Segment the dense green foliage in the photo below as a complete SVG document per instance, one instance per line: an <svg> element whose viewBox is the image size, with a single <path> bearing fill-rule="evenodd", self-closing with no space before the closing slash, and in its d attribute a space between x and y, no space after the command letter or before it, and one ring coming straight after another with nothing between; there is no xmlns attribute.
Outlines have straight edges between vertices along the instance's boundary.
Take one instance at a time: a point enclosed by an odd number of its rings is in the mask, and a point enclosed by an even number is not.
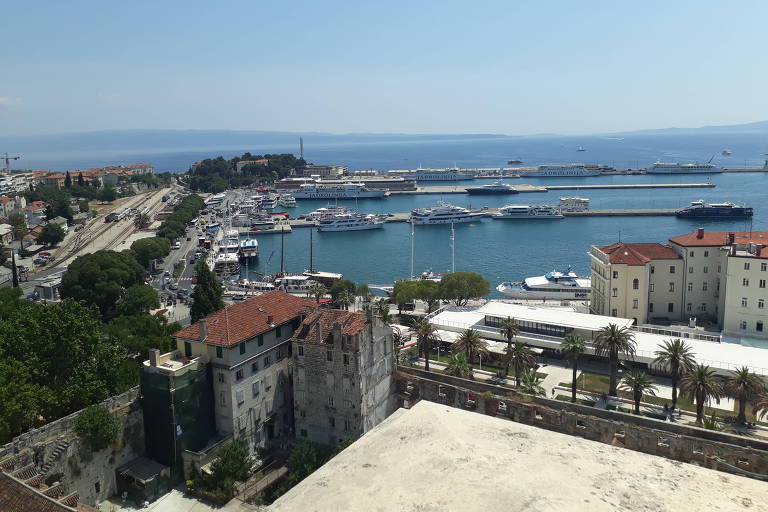
<svg viewBox="0 0 768 512"><path fill-rule="evenodd" d="M217 457L211 464L211 474L193 472L193 478L187 482L188 489L191 493L218 504L223 504L229 501L234 494L234 484L238 481L246 481L250 475L254 460L249 456L248 447L243 439L237 438L222 447Z"/></svg>
<svg viewBox="0 0 768 512"><path fill-rule="evenodd" d="M163 354L176 347L171 335L182 328L178 322L168 323L167 318L161 315L139 314L131 316L118 316L105 325L104 330L105 335L115 344L120 346L130 355L135 355L138 361L146 360L150 348L159 348Z"/></svg>
<svg viewBox="0 0 768 512"><path fill-rule="evenodd" d="M334 302L338 301L340 295L345 291L349 293L354 294L357 288L354 282L345 279L341 279L333 284L329 290L329 293Z"/></svg>
<svg viewBox="0 0 768 512"><path fill-rule="evenodd" d="M60 189L55 187L39 184L32 190L25 192L25 196L28 201L44 201L49 205L46 209L46 216L48 220L58 216L64 217L71 223L74 214L70 204L70 196L69 189Z"/></svg>
<svg viewBox="0 0 768 512"><path fill-rule="evenodd" d="M285 493L303 480L345 448L349 443L344 443L339 448L303 441L299 441L290 452L287 462L288 473L280 485L271 490L267 497L268 501L273 501Z"/></svg>
<svg viewBox="0 0 768 512"><path fill-rule="evenodd" d="M99 192L97 197L100 201L105 202L112 202L118 198L118 194L116 190L112 187L108 185L104 186Z"/></svg>
<svg viewBox="0 0 768 512"><path fill-rule="evenodd" d="M63 240L65 236L64 230L60 225L53 223L46 223L43 227L37 241L45 246L54 246Z"/></svg>
<svg viewBox="0 0 768 512"><path fill-rule="evenodd" d="M212 159L205 159L189 169L189 187L194 190L216 193L222 192L229 188L249 186L256 184L269 183L287 176L294 170L300 169L307 165L305 161L290 154L277 154L255 155L246 152L244 155L227 160L220 156ZM236 171L236 163L242 160L261 160L263 159L269 160L267 164L251 164L243 166L241 174Z"/></svg>
<svg viewBox="0 0 768 512"><path fill-rule="evenodd" d="M159 296L155 289L148 285L144 284L136 284L129 287L120 298L117 303L117 311L119 315L128 316L146 314L151 310L160 308Z"/></svg>
<svg viewBox="0 0 768 512"><path fill-rule="evenodd" d="M214 312L224 308L223 298L223 289L216 279L215 275L204 261L200 259L195 268L197 281L192 294L193 303L190 310L192 322L195 322Z"/></svg>
<svg viewBox="0 0 768 512"><path fill-rule="evenodd" d="M479 298L487 295L490 291L489 283L479 274L470 272L457 272L443 276L439 284L439 291L441 299L453 301L458 306L466 305L469 300Z"/></svg>
<svg viewBox="0 0 768 512"><path fill-rule="evenodd" d="M187 224L198 216L199 212L205 205L203 200L196 193L183 198L179 204L175 207L173 213L166 219L163 222L158 229L157 236L173 240L184 236Z"/></svg>
<svg viewBox="0 0 768 512"><path fill-rule="evenodd" d="M162 258L168 255L171 249L170 242L167 238L157 237L150 237L137 240L131 244L130 248L137 262L144 267L148 267L151 260Z"/></svg>
<svg viewBox="0 0 768 512"><path fill-rule="evenodd" d="M83 437L87 444L94 452L105 448L119 439L120 433L120 423L116 418L106 407L94 405L88 407L77 416L75 428L79 436Z"/></svg>
<svg viewBox="0 0 768 512"><path fill-rule="evenodd" d="M103 316L108 317L113 314L117 300L122 296L122 290L143 282L144 270L136 261L130 253L104 250L89 254L80 256L71 263L62 278L61 291L62 297L83 301L87 304L94 304L98 306Z"/></svg>

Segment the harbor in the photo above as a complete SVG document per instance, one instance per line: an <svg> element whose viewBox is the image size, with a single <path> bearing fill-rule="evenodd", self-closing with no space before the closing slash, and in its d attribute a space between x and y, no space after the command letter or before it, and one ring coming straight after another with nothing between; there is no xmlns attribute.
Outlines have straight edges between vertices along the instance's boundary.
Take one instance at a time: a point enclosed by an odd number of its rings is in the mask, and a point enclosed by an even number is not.
<svg viewBox="0 0 768 512"><path fill-rule="evenodd" d="M523 193L546 192L552 190L569 190L634 189L685 188L711 188L716 186L712 183L705 182L703 183L653 183L615 184L583 184L561 185L547 185L515 184L511 187L518 193ZM420 186L413 190L406 190L390 191L389 195L448 194L466 194L468 186L460 185L431 185L427 186Z"/></svg>

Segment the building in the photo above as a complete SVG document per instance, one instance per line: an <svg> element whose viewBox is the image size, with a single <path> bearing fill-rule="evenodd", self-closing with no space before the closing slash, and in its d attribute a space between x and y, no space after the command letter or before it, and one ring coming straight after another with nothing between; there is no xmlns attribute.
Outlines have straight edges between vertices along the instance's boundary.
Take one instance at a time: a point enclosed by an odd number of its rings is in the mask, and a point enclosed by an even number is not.
<svg viewBox="0 0 768 512"><path fill-rule="evenodd" d="M309 164L304 167L302 174L306 177L316 176L322 178L337 178L345 174L347 170L347 167L336 165L315 165Z"/></svg>
<svg viewBox="0 0 768 512"><path fill-rule="evenodd" d="M338 310L318 310L306 317L293 336L294 414L296 437L324 444L334 445L348 439L356 439L387 418L396 409L394 377L393 335L391 327L372 315Z"/></svg>
<svg viewBox="0 0 768 512"><path fill-rule="evenodd" d="M257 160L241 160L237 162L236 167L236 172L241 174L243 167L251 165L258 165L265 166L269 163L267 159L261 159Z"/></svg>
<svg viewBox="0 0 768 512"><path fill-rule="evenodd" d="M288 365L291 352L291 338L306 314L312 311L316 304L280 291L272 291L220 310L174 334L178 352L188 359L206 356L211 366L216 431L220 434L244 438L253 452L257 446L268 447L274 438L290 432L293 424L293 409Z"/></svg>
<svg viewBox="0 0 768 512"><path fill-rule="evenodd" d="M15 196L13 197L0 197L0 218L7 219L15 211L24 209L27 205L26 200L23 196Z"/></svg>
<svg viewBox="0 0 768 512"><path fill-rule="evenodd" d="M657 321L678 321L683 318L681 309L684 274L684 263L680 255L670 247L657 243L617 243L601 247L593 246L590 252L591 266L591 290L590 309L594 314L633 319L636 326Z"/></svg>

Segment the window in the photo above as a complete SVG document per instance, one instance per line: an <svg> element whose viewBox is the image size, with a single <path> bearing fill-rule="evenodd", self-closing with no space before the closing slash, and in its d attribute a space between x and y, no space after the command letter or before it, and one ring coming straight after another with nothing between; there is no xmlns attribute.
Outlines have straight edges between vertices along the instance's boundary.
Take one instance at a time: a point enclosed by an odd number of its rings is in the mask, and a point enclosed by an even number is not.
<svg viewBox="0 0 768 512"><path fill-rule="evenodd" d="M258 363L258 359L251 364L251 368L252 374L254 374L258 372L259 368Z"/></svg>
<svg viewBox="0 0 768 512"><path fill-rule="evenodd" d="M244 394L242 390L236 392L236 397L237 403L238 405L242 405L244 402Z"/></svg>
<svg viewBox="0 0 768 512"><path fill-rule="evenodd" d="M351 400L347 399L345 399L343 403L345 409L350 409L352 408L352 404Z"/></svg>
<svg viewBox="0 0 768 512"><path fill-rule="evenodd" d="M760 269L761 271L765 271L768 270L768 263L761 263L761 267Z"/></svg>
<svg viewBox="0 0 768 512"><path fill-rule="evenodd" d="M257 338L257 342L258 346L262 346L264 341L263 339L263 335L259 335Z"/></svg>
<svg viewBox="0 0 768 512"><path fill-rule="evenodd" d="M705 250L703 255L705 256L703 257L708 257L709 255L709 251Z"/></svg>
<svg viewBox="0 0 768 512"><path fill-rule="evenodd" d="M326 357L328 362L332 362L333 360L333 352L331 351L327 351L326 353Z"/></svg>
<svg viewBox="0 0 768 512"><path fill-rule="evenodd" d="M226 405L226 395L224 391L221 391L220 394L220 405L223 407L227 406Z"/></svg>
<svg viewBox="0 0 768 512"><path fill-rule="evenodd" d="M328 399L328 406L333 407L334 407L334 398L333 396L329 396Z"/></svg>
<svg viewBox="0 0 768 512"><path fill-rule="evenodd" d="M633 281L633 288L634 290L638 290L639 288L639 281L636 277Z"/></svg>
<svg viewBox="0 0 768 512"><path fill-rule="evenodd" d="M238 369L235 374L236 380L237 381L242 380L243 376L243 372L242 368L240 369Z"/></svg>
<svg viewBox="0 0 768 512"><path fill-rule="evenodd" d="M674 292L675 290L674 282L670 282L669 285L669 292Z"/></svg>
<svg viewBox="0 0 768 512"><path fill-rule="evenodd" d="M283 349L279 348L276 351L276 361L280 361L283 357L282 350Z"/></svg>
<svg viewBox="0 0 768 512"><path fill-rule="evenodd" d="M344 423L344 430L346 431L350 431L351 425L349 420L345 420Z"/></svg>
<svg viewBox="0 0 768 512"><path fill-rule="evenodd" d="M302 385L305 381L306 377L306 372L305 368L298 368L296 373L297 383Z"/></svg>
<svg viewBox="0 0 768 512"><path fill-rule="evenodd" d="M670 313L674 312L674 304L670 302L669 304L668 302L668 312Z"/></svg>
<svg viewBox="0 0 768 512"><path fill-rule="evenodd" d="M693 311L692 310L692 305L691 303L687 303L686 307L686 311L689 312Z"/></svg>
<svg viewBox="0 0 768 512"><path fill-rule="evenodd" d="M718 265L717 268L717 272L720 273L721 271L721 265Z"/></svg>
<svg viewBox="0 0 768 512"><path fill-rule="evenodd" d="M613 271L612 274L613 279L617 279L619 275L618 271Z"/></svg>
<svg viewBox="0 0 768 512"><path fill-rule="evenodd" d="M264 389L267 390L271 388L272 386L272 382L273 378L272 375L268 375L265 377L264 384Z"/></svg>
<svg viewBox="0 0 768 512"><path fill-rule="evenodd" d="M298 405L299 404L304 404L306 400L306 395L305 391L298 391L296 395Z"/></svg>
<svg viewBox="0 0 768 512"><path fill-rule="evenodd" d="M299 356L303 356L304 354L304 348L303 346L299 346L298 349L298 354Z"/></svg>
<svg viewBox="0 0 768 512"><path fill-rule="evenodd" d="M689 282L687 286L687 289L689 292L693 290L693 283L691 282Z"/></svg>
<svg viewBox="0 0 768 512"><path fill-rule="evenodd" d="M764 309L765 305L764 299L760 298L762 299L758 299L758 301L757 305L758 309Z"/></svg>
<svg viewBox="0 0 768 512"><path fill-rule="evenodd" d="M747 326L747 322L745 321L741 321L740 324L740 329L745 330L746 330Z"/></svg>
<svg viewBox="0 0 768 512"><path fill-rule="evenodd" d="M654 312L654 307L653 303L649 303L649 312L652 313Z"/></svg>
<svg viewBox="0 0 768 512"><path fill-rule="evenodd" d="M651 283L649 285L649 291L652 292L654 291L654 285L655 284Z"/></svg>
<svg viewBox="0 0 768 512"><path fill-rule="evenodd" d="M191 358L192 356L192 348L190 343L188 342L184 342L184 352L186 357Z"/></svg>
<svg viewBox="0 0 768 512"><path fill-rule="evenodd" d="M281 328L279 325L275 330L275 334L276 338L280 338L281 336Z"/></svg>
<svg viewBox="0 0 768 512"><path fill-rule="evenodd" d="M349 365L349 354L345 354L347 353L343 354L343 364L345 365Z"/></svg>
<svg viewBox="0 0 768 512"><path fill-rule="evenodd" d="M689 274L695 273L694 272L694 267L690 266L689 268L688 266L688 270Z"/></svg>
<svg viewBox="0 0 768 512"><path fill-rule="evenodd" d="M759 288L765 288L766 286L766 281L765 279L761 279L760 281L759 279Z"/></svg>
<svg viewBox="0 0 768 512"><path fill-rule="evenodd" d="M225 382L224 372L218 372L218 382L223 383Z"/></svg>
<svg viewBox="0 0 768 512"><path fill-rule="evenodd" d="M246 343L240 343L239 347L239 351L240 355L242 355L246 353Z"/></svg>
<svg viewBox="0 0 768 512"><path fill-rule="evenodd" d="M616 317L618 316L617 309L615 309L615 308L611 310L611 316Z"/></svg>
<svg viewBox="0 0 768 512"><path fill-rule="evenodd" d="M617 288L613 288L612 291L612 297L617 297L618 295L618 290Z"/></svg>
<svg viewBox="0 0 768 512"><path fill-rule="evenodd" d="M750 264L749 262L745 262L744 265L744 270L749 270L750 268Z"/></svg>
<svg viewBox="0 0 768 512"><path fill-rule="evenodd" d="M335 427L335 418L331 417L328 418L330 427Z"/></svg>
<svg viewBox="0 0 768 512"><path fill-rule="evenodd" d="M267 355L263 358L263 368L268 368L271 364L271 356Z"/></svg>
<svg viewBox="0 0 768 512"><path fill-rule="evenodd" d="M757 321L756 324L756 331L761 332L763 331L763 322L761 321Z"/></svg>
<svg viewBox="0 0 768 512"><path fill-rule="evenodd" d="M689 254L690 257L693 258L695 256L694 251L690 251Z"/></svg>
<svg viewBox="0 0 768 512"><path fill-rule="evenodd" d="M708 282L703 282L702 285L702 291L707 291L708 289Z"/></svg>
<svg viewBox="0 0 768 512"><path fill-rule="evenodd" d="M748 305L748 301L746 297L742 297L741 302L741 307L747 307Z"/></svg>
<svg viewBox="0 0 768 512"><path fill-rule="evenodd" d="M708 273L708 266L704 266L703 269L703 273Z"/></svg>
<svg viewBox="0 0 768 512"><path fill-rule="evenodd" d="M652 265L650 267L650 274L654 274L655 272L655 267L656 266Z"/></svg>
<svg viewBox="0 0 768 512"><path fill-rule="evenodd" d="M307 431L306 429L302 429L301 428L300 433L301 436L306 438L308 435Z"/></svg>
<svg viewBox="0 0 768 512"><path fill-rule="evenodd" d="M260 391L259 388L259 381L256 381L252 383L252 393L253 397L257 397Z"/></svg>
<svg viewBox="0 0 768 512"><path fill-rule="evenodd" d="M669 268L669 272L670 274L674 274L675 272L675 268L674 266L670 266Z"/></svg>
<svg viewBox="0 0 768 512"><path fill-rule="evenodd" d="M743 286L749 286L749 279L747 278L743 278L742 283Z"/></svg>
<svg viewBox="0 0 768 512"><path fill-rule="evenodd" d="M216 357L221 359L222 357L223 359L223 352L222 347L218 347L217 345L216 350Z"/></svg>
<svg viewBox="0 0 768 512"><path fill-rule="evenodd" d="M633 309L638 309L639 302L638 299L633 299Z"/></svg>
<svg viewBox="0 0 768 512"><path fill-rule="evenodd" d="M335 387L335 381L333 373L327 373L326 376L326 386L332 391Z"/></svg>
<svg viewBox="0 0 768 512"><path fill-rule="evenodd" d="M699 308L701 312L706 312L706 303L701 303L700 308Z"/></svg>

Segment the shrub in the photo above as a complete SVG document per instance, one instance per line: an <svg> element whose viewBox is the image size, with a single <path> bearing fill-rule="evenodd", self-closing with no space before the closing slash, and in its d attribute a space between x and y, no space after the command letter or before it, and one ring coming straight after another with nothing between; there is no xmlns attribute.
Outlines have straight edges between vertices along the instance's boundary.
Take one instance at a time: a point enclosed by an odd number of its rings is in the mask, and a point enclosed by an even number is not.
<svg viewBox="0 0 768 512"><path fill-rule="evenodd" d="M76 424L76 430L79 436L83 437L90 448L95 451L103 449L118 440L120 431L120 424L113 414L105 407L95 405L87 408L77 417Z"/></svg>

